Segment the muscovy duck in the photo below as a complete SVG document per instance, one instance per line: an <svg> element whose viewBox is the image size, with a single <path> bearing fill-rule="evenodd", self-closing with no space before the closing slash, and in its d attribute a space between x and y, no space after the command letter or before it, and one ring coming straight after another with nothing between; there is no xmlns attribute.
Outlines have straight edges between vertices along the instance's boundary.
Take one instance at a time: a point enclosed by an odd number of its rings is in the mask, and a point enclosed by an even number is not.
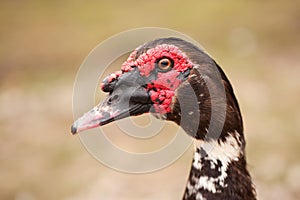
<svg viewBox="0 0 300 200"><path fill-rule="evenodd" d="M151 113L162 119L173 121L183 128L185 132L197 141L190 173L183 198L185 200L203 199L208 200L256 200L256 192L247 168L245 152L245 140L243 132L243 124L240 109L231 84L220 66L207 54L195 45L179 38L169 38L161 38L148 42L134 50L122 65L121 70L107 76L101 84L101 89L109 94L105 100L75 121L71 128L73 134L92 128L104 125L119 119L145 113Z"/></svg>

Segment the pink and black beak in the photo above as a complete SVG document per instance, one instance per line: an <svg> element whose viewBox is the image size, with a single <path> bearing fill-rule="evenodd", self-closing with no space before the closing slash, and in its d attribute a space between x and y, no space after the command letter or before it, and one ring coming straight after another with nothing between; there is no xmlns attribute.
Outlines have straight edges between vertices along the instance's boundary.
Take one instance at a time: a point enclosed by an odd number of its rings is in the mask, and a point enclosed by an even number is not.
<svg viewBox="0 0 300 200"><path fill-rule="evenodd" d="M111 75L104 79L102 86L102 90L109 93L107 97L101 102L73 123L71 129L72 135L82 131L104 125L109 123L126 117L138 115L149 112L152 105L150 98L149 93L146 88L147 86L147 81L144 77L140 76L139 71L136 69L125 73L121 73L117 75Z"/></svg>

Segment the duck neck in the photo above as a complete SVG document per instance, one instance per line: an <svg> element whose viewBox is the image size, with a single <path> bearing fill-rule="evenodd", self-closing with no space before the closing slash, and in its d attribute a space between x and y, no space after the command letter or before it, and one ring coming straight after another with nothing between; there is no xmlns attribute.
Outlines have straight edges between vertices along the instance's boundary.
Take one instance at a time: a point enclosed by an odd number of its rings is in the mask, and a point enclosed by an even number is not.
<svg viewBox="0 0 300 200"><path fill-rule="evenodd" d="M188 78L176 91L176 97L172 103L172 108L171 112L167 114L167 120L173 121L183 128L186 133L198 141L186 189L183 200L205 199L208 200L225 200L229 199L238 200L252 200L256 199L255 191L248 171L246 167L245 146L245 141L243 131L243 123L241 114L238 103L231 85L225 74L216 62L212 61L194 67ZM196 58L193 60L201 60Z"/></svg>
<svg viewBox="0 0 300 200"><path fill-rule="evenodd" d="M246 160L244 150L244 141L243 137L241 138L239 133L235 131L226 135L228 136L222 139L197 142L191 169L183 200L198 199L208 200L219 199L250 200L256 199L255 191L248 171L246 167Z"/></svg>

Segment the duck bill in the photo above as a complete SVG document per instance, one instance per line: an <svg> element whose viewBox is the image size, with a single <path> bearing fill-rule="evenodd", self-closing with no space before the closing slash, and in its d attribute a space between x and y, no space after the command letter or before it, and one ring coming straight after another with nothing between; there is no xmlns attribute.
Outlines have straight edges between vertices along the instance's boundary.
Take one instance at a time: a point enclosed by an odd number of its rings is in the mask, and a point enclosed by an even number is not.
<svg viewBox="0 0 300 200"><path fill-rule="evenodd" d="M127 88L123 90L120 89L108 95L106 99L93 108L73 123L71 130L72 134L75 134L79 132L101 126L117 120L131 116L134 116L149 112L151 105L144 100L149 98L148 93L141 89L133 88ZM134 101L137 99L145 99L142 101Z"/></svg>
<svg viewBox="0 0 300 200"><path fill-rule="evenodd" d="M74 122L71 128L71 133L74 134L78 133L79 132L101 126L108 123L115 120L114 119L113 117L112 117L114 113L113 109L107 109L110 107L104 107L102 102L100 104L96 106L90 110Z"/></svg>

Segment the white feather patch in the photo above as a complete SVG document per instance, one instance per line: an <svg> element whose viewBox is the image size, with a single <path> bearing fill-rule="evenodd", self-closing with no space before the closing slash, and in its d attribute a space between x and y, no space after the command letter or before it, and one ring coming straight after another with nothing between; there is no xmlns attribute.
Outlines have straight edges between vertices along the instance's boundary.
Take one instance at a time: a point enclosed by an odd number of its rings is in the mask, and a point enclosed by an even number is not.
<svg viewBox="0 0 300 200"><path fill-rule="evenodd" d="M218 184L222 187L227 187L225 180L227 176L227 170L228 166L231 161L238 161L241 153L242 153L240 145L240 141L233 136L233 134L229 134L224 142L220 142L220 145L217 140L212 140L208 142L197 142L197 148L203 148L207 154L203 159L210 161L211 169L215 169L218 163L218 159L221 163L221 167L218 169L221 173L221 175L215 178L206 176L201 176L195 186L196 189L202 188L207 190L213 193L219 192L216 188L216 184ZM201 157L200 153L195 152L193 165L197 170L201 170L202 166L201 161ZM235 134L238 135L238 133Z"/></svg>
<svg viewBox="0 0 300 200"><path fill-rule="evenodd" d="M201 193L197 193L196 198L196 200L205 200L207 199L203 197Z"/></svg>

